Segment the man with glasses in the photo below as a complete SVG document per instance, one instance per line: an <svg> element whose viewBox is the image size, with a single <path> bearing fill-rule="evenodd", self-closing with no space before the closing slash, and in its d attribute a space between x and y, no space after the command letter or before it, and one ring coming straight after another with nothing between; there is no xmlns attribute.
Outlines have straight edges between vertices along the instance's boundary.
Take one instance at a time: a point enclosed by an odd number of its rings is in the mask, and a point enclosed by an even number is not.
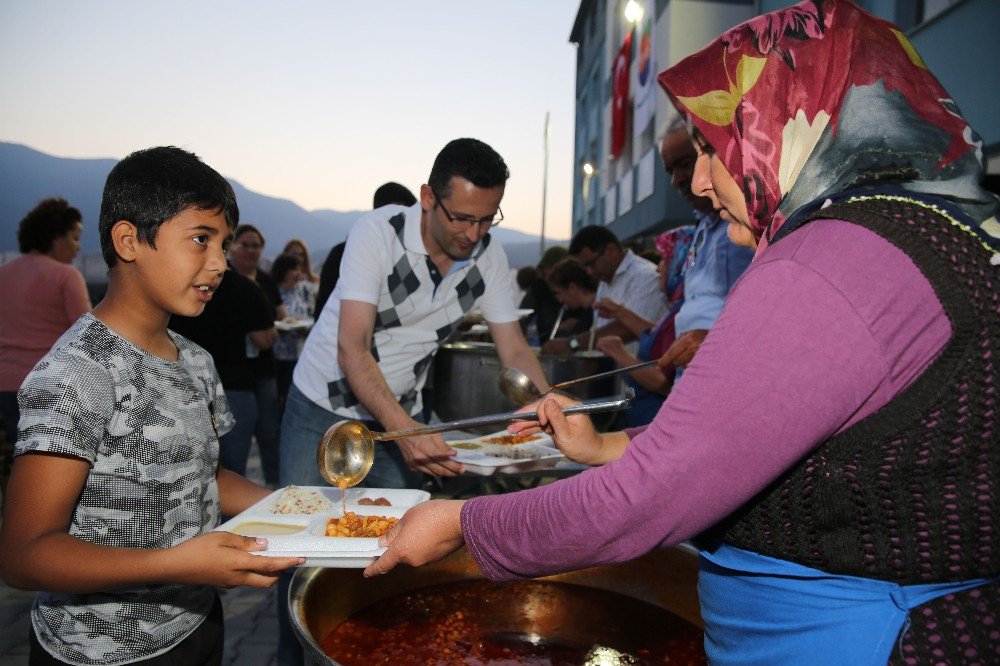
<svg viewBox="0 0 1000 666"><path fill-rule="evenodd" d="M489 145L474 139L460 139L450 142L436 158L427 184L421 186L419 201L411 207L389 205L369 213L353 226L345 248L340 280L304 346L294 377L282 430L281 484L322 484L315 461L316 443L331 424L342 419L362 420L374 430L396 430L417 426L414 416L421 414L421 392L434 352L450 338L465 315L475 307L483 312L503 365L522 369L542 389L548 386L537 359L528 346L518 322L512 281L505 253L488 231L504 217L499 207L509 173L503 160ZM418 487L421 473L450 477L464 471L440 433L381 445L366 483L371 487Z"/></svg>
<svg viewBox="0 0 1000 666"><path fill-rule="evenodd" d="M580 229L570 242L570 253L587 271L592 277L599 281L595 304L605 299L625 307L648 321L657 322L666 309L666 302L659 288L659 276L656 265L624 248L615 234L605 226L592 225ZM596 330L564 338L556 338L543 345L542 352L548 354L570 354L578 350L586 350L591 342L605 336L619 336L625 341L636 340L635 336L623 325L615 319L595 316L594 325Z"/></svg>

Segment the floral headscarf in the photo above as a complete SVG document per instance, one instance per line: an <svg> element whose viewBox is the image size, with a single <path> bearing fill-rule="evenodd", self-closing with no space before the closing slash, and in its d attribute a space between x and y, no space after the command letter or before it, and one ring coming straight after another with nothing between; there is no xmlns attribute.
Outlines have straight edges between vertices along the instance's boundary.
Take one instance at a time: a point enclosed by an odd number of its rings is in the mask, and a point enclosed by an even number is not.
<svg viewBox="0 0 1000 666"><path fill-rule="evenodd" d="M701 50L660 74L658 79L677 108L704 135L745 194L751 224L762 249L792 214L813 202L856 187L893 185L907 190L946 197L971 217L984 244L998 250L997 198L981 189L982 143L903 34L891 24L869 15L847 0L810 0L786 9L759 16L728 31Z"/></svg>

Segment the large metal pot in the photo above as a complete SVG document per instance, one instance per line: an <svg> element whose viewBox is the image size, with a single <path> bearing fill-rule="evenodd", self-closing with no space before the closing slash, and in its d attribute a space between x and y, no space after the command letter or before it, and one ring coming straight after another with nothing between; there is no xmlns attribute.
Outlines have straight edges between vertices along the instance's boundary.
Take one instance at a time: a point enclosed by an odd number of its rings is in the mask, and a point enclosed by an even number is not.
<svg viewBox="0 0 1000 666"><path fill-rule="evenodd" d="M464 547L440 562L419 568L400 566L388 574L370 579L364 579L360 570L350 569L300 568L293 576L288 601L292 625L308 659L317 664L338 664L321 650L319 642L341 622L356 611L387 597L425 586L453 581L482 578L482 573ZM697 556L694 550L684 545L675 548L651 553L630 562L603 566L544 578L540 580L575 584L621 594L661 607L698 626L702 626L697 596Z"/></svg>
<svg viewBox="0 0 1000 666"><path fill-rule="evenodd" d="M502 366L494 343L472 342L455 342L443 346L436 354L432 369L433 410L441 420L448 421L514 410L519 407L502 393L499 386L499 378ZM541 355L538 360L551 384L614 369L614 363L610 358L598 353L581 353L569 356ZM614 377L570 387L567 391L582 399L612 395L616 391Z"/></svg>

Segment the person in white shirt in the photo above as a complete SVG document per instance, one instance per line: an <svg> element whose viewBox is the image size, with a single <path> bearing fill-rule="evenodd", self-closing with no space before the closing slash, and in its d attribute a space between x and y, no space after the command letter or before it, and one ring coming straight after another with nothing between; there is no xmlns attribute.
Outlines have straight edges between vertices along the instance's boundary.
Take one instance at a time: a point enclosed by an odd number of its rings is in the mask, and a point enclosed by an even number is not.
<svg viewBox="0 0 1000 666"><path fill-rule="evenodd" d="M456 330L461 319L475 307L483 312L503 365L522 369L539 387L548 386L536 356L528 346L519 325L509 267L502 247L489 236L489 229L503 218L499 208L509 171L501 157L491 147L475 139L458 139L448 144L436 158L428 183L422 186L418 203L410 207L387 205L366 215L352 227L345 248L340 280L305 343L293 377L282 429L281 456L281 484L322 485L315 459L316 446L326 429L340 419L356 419L377 430L399 430L419 425L414 417L422 411L421 390L434 355ZM439 433L380 445L366 483L371 487L413 487L419 485L421 472L439 476L452 476L464 471Z"/></svg>
<svg viewBox="0 0 1000 666"><path fill-rule="evenodd" d="M658 321L666 309L666 303L659 288L659 275L655 264L634 254L631 250L624 249L616 235L604 226L590 225L582 228L571 240L570 253L599 282L595 304L605 300L613 301L650 321ZM635 335L617 320L595 316L595 330L566 338L557 338L549 341L542 347L542 352L548 354L569 354L588 347L591 339L614 335L627 342L635 340Z"/></svg>

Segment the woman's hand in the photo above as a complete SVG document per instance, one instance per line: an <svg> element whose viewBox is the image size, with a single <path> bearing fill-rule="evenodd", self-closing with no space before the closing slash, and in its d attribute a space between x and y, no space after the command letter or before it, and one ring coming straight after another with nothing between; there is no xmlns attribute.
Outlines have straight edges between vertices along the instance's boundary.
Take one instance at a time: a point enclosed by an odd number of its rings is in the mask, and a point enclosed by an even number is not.
<svg viewBox="0 0 1000 666"><path fill-rule="evenodd" d="M281 571L304 563L306 558L296 557L285 557L279 558L251 555L252 551L266 550L266 539L249 537L219 531L201 534L164 551L171 558L169 569L175 573L168 578L172 582L209 585L227 588L243 585L262 588L270 587L276 582Z"/></svg>
<svg viewBox="0 0 1000 666"><path fill-rule="evenodd" d="M400 563L417 566L437 561L464 545L460 516L464 500L432 500L417 505L409 509L393 528L378 540L380 545L387 547L386 552L364 570L364 576L371 577L387 573Z"/></svg>
<svg viewBox="0 0 1000 666"><path fill-rule="evenodd" d="M560 393L550 393L537 402L522 408L518 412L536 410L538 414L538 421L519 421L508 427L508 431L514 434L532 434L536 432L543 431L551 435L555 444L570 460L589 465L601 464L603 441L602 437L594 428L591 419L586 415L572 415L568 417L563 414L562 408L581 404L576 400Z"/></svg>

